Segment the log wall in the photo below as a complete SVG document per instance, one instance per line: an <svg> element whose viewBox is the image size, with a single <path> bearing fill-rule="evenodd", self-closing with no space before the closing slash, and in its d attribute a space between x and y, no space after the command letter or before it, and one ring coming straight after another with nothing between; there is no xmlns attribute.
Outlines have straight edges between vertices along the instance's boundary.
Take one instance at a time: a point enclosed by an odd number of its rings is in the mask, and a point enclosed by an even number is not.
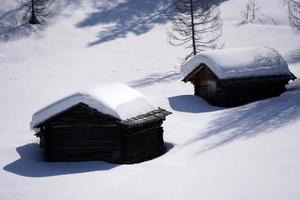
<svg viewBox="0 0 300 200"><path fill-rule="evenodd" d="M141 127L137 127L125 128L124 133L124 142L122 148L123 155L122 158L124 163L136 163L152 159L163 154L165 151L163 136L163 129L161 126L163 120Z"/></svg>
<svg viewBox="0 0 300 200"><path fill-rule="evenodd" d="M214 75L207 67L203 66L201 70L196 74L195 74L191 80L191 81L194 86L194 94L197 96L203 97L205 99L210 103L215 105L218 104L222 103L226 98L225 97L225 91L223 87L221 86L219 81Z"/></svg>
<svg viewBox="0 0 300 200"><path fill-rule="evenodd" d="M48 161L75 161L98 160L102 160L110 162L119 162L120 158L121 139L121 126L112 119L104 115L99 114L98 112L84 105L80 105L74 107L59 115L53 118L47 122L43 131L45 136L41 141L45 147L45 154Z"/></svg>
<svg viewBox="0 0 300 200"><path fill-rule="evenodd" d="M224 104L226 106L232 106L241 105L250 102L266 98L277 96L281 94L281 93L285 91L285 86L286 82L282 81L278 81L274 79L273 81L266 81L262 80L258 83L241 83L234 85L231 86L226 89L226 100Z"/></svg>
<svg viewBox="0 0 300 200"><path fill-rule="evenodd" d="M104 115L93 109L83 104L80 104L50 119L39 127L42 130L37 134L40 138L40 142L45 151L45 156L48 161L78 161L101 160L113 163L135 163L140 162L154 158L164 153L163 128L161 127L163 120L155 121L151 123L139 124L139 126L127 126L108 116Z"/></svg>
<svg viewBox="0 0 300 200"><path fill-rule="evenodd" d="M210 104L218 106L223 106L227 107L241 105L253 101L279 95L285 91L285 85L288 81L288 78L280 77L266 77L242 79L228 80L224 81L219 79L204 65L201 70L194 75L190 80L194 86L194 95L202 97L207 100Z"/></svg>

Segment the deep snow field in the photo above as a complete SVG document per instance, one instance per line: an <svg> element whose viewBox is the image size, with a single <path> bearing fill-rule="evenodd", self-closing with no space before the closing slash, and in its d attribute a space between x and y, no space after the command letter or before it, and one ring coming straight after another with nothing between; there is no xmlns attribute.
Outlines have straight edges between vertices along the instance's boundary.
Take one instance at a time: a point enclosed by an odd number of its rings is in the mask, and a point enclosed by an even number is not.
<svg viewBox="0 0 300 200"><path fill-rule="evenodd" d="M31 34L20 33L28 36L21 38L15 38L14 32L6 31L15 25L16 16L20 15L19 5L11 0L1 0L0 7L0 120L0 200L65 199L129 199L212 200L300 200L300 84L294 83L288 91L278 97L252 103L242 106L228 109L210 106L203 99L193 96L193 85L183 83L179 74L181 62L187 52L181 47L170 46L167 40L167 29L170 25L163 14L169 0L110 0L57 0L52 9L56 11L55 17L51 18L46 28ZM33 113L52 102L75 91L80 90L104 83L117 81L124 83L138 90L159 106L173 112L164 123L164 140L173 146L165 155L153 160L133 165L115 165L102 162L56 163L47 163L42 161L37 141L29 125ZM245 6L246 0L219 0L224 22L223 33L226 48L250 46L269 46L280 52L289 63L289 69L300 78L300 36L295 35L289 26L286 9L282 6L282 0L260 0L262 12L276 20L278 25L263 25L257 24L239 25L242 20L240 12Z"/></svg>

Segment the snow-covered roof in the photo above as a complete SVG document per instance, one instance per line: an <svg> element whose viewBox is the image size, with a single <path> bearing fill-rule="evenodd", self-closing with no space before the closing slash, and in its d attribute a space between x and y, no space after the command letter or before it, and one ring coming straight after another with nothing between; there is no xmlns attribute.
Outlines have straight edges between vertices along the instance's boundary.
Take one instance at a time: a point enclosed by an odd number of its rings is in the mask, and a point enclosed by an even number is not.
<svg viewBox="0 0 300 200"><path fill-rule="evenodd" d="M90 107L95 109L104 114L112 116L121 120L125 120L134 117L145 114L154 110L158 110L158 107L148 100L139 92L127 86L120 83L111 83L98 86L87 91L77 92L57 101L42 109L33 114L31 124L31 128L45 121L51 117L62 112L71 107L80 103L84 103Z"/></svg>
<svg viewBox="0 0 300 200"><path fill-rule="evenodd" d="M188 60L182 65L181 72L182 76L185 77L190 74L193 70L201 64L205 64L219 79L228 79L233 78L254 77L260 76L279 75L291 75L286 62L280 54L275 50L271 48L263 47L249 47L247 48L236 48L230 49L212 50L201 53L194 56Z"/></svg>

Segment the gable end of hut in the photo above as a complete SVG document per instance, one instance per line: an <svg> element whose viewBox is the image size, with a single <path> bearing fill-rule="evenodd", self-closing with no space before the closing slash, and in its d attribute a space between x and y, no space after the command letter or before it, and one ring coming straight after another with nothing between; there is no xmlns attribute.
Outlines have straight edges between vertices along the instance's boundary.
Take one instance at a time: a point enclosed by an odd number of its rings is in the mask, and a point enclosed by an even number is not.
<svg viewBox="0 0 300 200"><path fill-rule="evenodd" d="M74 161L97 160L102 160L113 163L137 163L151 159L161 155L165 152L162 123L167 115L172 113L160 108L145 114L136 117L121 121L108 115L103 114L83 103L79 103L37 125L36 128L39 128L39 132L35 135L40 138L40 143L44 150L45 156L47 161Z"/></svg>
<svg viewBox="0 0 300 200"><path fill-rule="evenodd" d="M225 95L226 91L224 86L221 80L210 70L208 66L203 63L199 65L181 81L186 82L190 82L193 84L194 88L194 95L202 97L212 104L216 105L222 103L225 99Z"/></svg>
<svg viewBox="0 0 300 200"><path fill-rule="evenodd" d="M103 160L111 162L117 162L120 158L121 137L120 134L121 127L116 118L97 112L99 111L93 109L82 103L80 103L54 116L37 126L40 131L36 134L40 139L40 144L44 149L45 156L47 161L74 161L97 160Z"/></svg>

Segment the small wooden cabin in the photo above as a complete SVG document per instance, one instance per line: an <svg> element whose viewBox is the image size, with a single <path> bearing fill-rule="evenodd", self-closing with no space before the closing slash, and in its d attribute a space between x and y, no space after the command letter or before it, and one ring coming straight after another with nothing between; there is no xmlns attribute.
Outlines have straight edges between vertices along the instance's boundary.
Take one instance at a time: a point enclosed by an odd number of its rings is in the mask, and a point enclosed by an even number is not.
<svg viewBox="0 0 300 200"><path fill-rule="evenodd" d="M165 150L162 124L169 112L156 106L136 91L124 85L117 83L107 85L103 85L88 92L80 93L76 93L52 104L34 114L32 119L31 126L36 132L36 136L40 138L40 145L44 150L46 161L78 161L101 160L113 163L136 163L152 159L163 154Z"/></svg>
<svg viewBox="0 0 300 200"><path fill-rule="evenodd" d="M253 101L265 98L279 95L285 91L285 87L288 82L297 78L289 71L287 64L279 53L273 49L269 48L238 48L236 49L228 49L207 51L196 55L186 62L182 67L181 72L184 77L182 81L185 82L191 82L194 86L194 94L203 98L213 105L227 107L241 105Z"/></svg>

